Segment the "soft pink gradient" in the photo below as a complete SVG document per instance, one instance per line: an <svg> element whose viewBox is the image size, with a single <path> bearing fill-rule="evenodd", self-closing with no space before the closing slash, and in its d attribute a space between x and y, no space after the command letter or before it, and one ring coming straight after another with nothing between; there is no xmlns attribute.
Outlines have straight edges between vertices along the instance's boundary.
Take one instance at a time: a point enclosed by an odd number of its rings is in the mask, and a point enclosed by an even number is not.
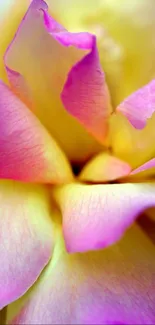
<svg viewBox="0 0 155 325"><path fill-rule="evenodd" d="M86 324L106 324L110 324L114 325L119 324L154 324L155 319L154 304L155 299L154 280L155 261L154 260L154 248L152 244L144 234L138 227L134 226L121 241L120 243L101 252L90 252L86 254L79 254L69 255L60 247L56 246L54 258L50 263L25 304L24 308L19 312L16 318L12 320L11 324Z"/></svg>
<svg viewBox="0 0 155 325"><path fill-rule="evenodd" d="M0 251L0 259L1 263L0 272L0 309L17 299L27 291L32 286L51 257L53 248L53 227L50 218L50 209L48 193L46 189L39 185L24 184L13 181L0 180Z"/></svg>
<svg viewBox="0 0 155 325"><path fill-rule="evenodd" d="M152 115L155 111L155 80L153 80L145 86L138 90L132 94L127 98L117 107L117 111L121 112L127 117L130 122L135 128L140 129L144 128L147 122L147 121Z"/></svg>
<svg viewBox="0 0 155 325"><path fill-rule="evenodd" d="M33 114L25 105L24 103L11 92L9 88L0 81L0 156L0 178L5 179L11 179L29 182L51 183L53 182L59 183L68 179L72 179L72 176L68 162L64 155L61 151L52 137L48 133L46 130Z"/></svg>
<svg viewBox="0 0 155 325"><path fill-rule="evenodd" d="M109 118L112 111L110 97L104 74L101 68L95 36L88 33L70 33L49 16L47 4L42 0L33 0L14 37L5 54L4 61L10 83L11 90L0 81L0 178L6 178L0 181L0 234L1 238L0 257L2 265L0 272L0 308L22 296L34 284L33 289L24 296L26 303L12 324L75 324L153 324L155 320L154 305L155 298L154 287L154 246L138 228L134 227L115 245L100 252L96 251L113 244L118 240L144 210L155 205L155 183L135 183L99 185L83 185L73 181L73 177L69 162L52 136L59 142L71 161L83 162L95 153L92 144L97 144L92 136L102 143L112 145L108 142ZM154 80L148 85L135 93L116 109L125 115L125 120L129 119L131 128L143 128L154 111ZM116 157L100 155L84 168L82 179L95 182L112 180L135 173L128 164ZM146 169L154 166L154 160L140 167ZM63 237L61 231L61 214L63 219L63 232L67 253L63 243ZM59 185L50 187L32 184L38 183ZM35 285L35 282L44 268L44 271ZM79 254L90 250L95 252ZM53 236L53 224L54 220L54 239Z"/></svg>
<svg viewBox="0 0 155 325"><path fill-rule="evenodd" d="M155 206L155 184L143 183L137 184L128 183L124 184L89 185L75 184L71 184L55 189L53 194L60 207L63 218L63 230L67 252L81 252L100 249L111 245L121 238L127 228L134 222L138 215L146 209L152 206Z"/></svg>
<svg viewBox="0 0 155 325"><path fill-rule="evenodd" d="M107 153L101 153L92 159L85 165L80 174L79 179L83 181L88 181L96 183L99 182L106 182L115 180L129 175L131 171L131 168L129 164Z"/></svg>
<svg viewBox="0 0 155 325"><path fill-rule="evenodd" d="M150 160L145 163L132 171L130 174L130 175L134 175L138 174L142 172L152 171L153 168L155 168L155 158L154 158Z"/></svg>
<svg viewBox="0 0 155 325"><path fill-rule="evenodd" d="M68 75L68 77L63 89L61 96L64 106L69 113L79 120L92 135L102 142L103 142L107 134L108 122L108 118L111 111L111 107L109 94L105 79L105 77L100 64L96 41L96 37L88 33L70 33L66 31L60 26L50 17L46 11L44 11L44 19L48 32L62 44L65 46L72 46L91 51L81 61L74 65Z"/></svg>
<svg viewBox="0 0 155 325"><path fill-rule="evenodd" d="M33 0L17 31L15 36L7 50L4 57L4 61L12 89L33 111L52 135L58 142L69 158L73 161L85 161L90 156L99 151L100 146L94 138L88 134L84 127L65 110L62 102L60 96L67 78L68 74L74 65L76 64L90 52L94 43L95 37L88 33L71 33L67 31L58 23L53 18L48 15L46 2L40 0ZM92 88L95 88L96 80L92 79ZM100 74L102 79L103 73L100 72L98 75L100 80Z"/></svg>
<svg viewBox="0 0 155 325"><path fill-rule="evenodd" d="M92 46L88 55L73 67L68 76L68 78L61 95L62 100L67 111L72 115L79 120L92 135L100 142L104 142L108 132L108 119L112 110L110 102L110 98L104 75L100 65L95 36L92 43Z"/></svg>

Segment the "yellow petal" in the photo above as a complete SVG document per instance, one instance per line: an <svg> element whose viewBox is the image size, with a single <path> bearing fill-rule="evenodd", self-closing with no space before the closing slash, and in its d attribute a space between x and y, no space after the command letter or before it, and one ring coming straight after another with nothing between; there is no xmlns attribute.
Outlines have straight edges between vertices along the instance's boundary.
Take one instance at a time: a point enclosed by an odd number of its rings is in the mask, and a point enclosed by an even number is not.
<svg viewBox="0 0 155 325"><path fill-rule="evenodd" d="M30 2L30 0L1 0L0 3L0 34L1 32L0 41L0 77L3 81L7 82L7 81L6 70L5 72L3 57L6 50L13 37L20 22Z"/></svg>

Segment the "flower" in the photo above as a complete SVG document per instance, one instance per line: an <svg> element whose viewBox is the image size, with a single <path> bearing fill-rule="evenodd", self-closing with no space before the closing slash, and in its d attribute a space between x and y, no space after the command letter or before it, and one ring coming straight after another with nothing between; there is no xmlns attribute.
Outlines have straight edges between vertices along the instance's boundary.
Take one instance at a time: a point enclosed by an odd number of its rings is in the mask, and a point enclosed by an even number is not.
<svg viewBox="0 0 155 325"><path fill-rule="evenodd" d="M96 36L88 32L69 32L49 14L47 4L42 0L33 0L30 5L15 35L4 54L4 65L8 78L8 87L5 83L4 69L1 69L0 96L0 189L1 242L0 255L3 265L0 271L0 307L8 306L9 323L20 324L154 324L155 319L154 308L155 294L153 289L154 283L154 246L151 240L136 223L131 225L143 211L155 205L155 184L151 178L154 174L155 161L154 154L154 98L155 80L151 81L122 101L118 106L114 106L113 90L100 63ZM57 5L53 9L54 15L58 16ZM76 167L79 172L77 176L72 172Z"/></svg>

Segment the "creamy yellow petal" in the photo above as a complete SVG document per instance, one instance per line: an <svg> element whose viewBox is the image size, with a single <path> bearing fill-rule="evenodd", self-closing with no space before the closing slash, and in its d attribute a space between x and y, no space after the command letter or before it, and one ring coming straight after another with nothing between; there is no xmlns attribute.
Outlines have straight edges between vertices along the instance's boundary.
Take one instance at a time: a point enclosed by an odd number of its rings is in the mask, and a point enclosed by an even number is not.
<svg viewBox="0 0 155 325"><path fill-rule="evenodd" d="M7 82L7 78L5 69L4 64L3 57L6 50L13 37L20 22L30 2L30 0L1 0L0 3L0 55L0 77L3 81Z"/></svg>

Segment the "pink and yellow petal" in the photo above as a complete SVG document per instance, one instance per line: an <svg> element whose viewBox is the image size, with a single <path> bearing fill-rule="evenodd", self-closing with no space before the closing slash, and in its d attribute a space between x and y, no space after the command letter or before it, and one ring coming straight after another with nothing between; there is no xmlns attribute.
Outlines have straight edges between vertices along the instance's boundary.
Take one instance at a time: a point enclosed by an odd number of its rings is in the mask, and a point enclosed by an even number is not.
<svg viewBox="0 0 155 325"><path fill-rule="evenodd" d="M155 150L154 146L155 138L155 130L154 126L155 120L155 114L147 121L147 125L141 130L135 129L128 120L121 112L116 112L118 113L112 115L110 122L110 129L109 144L111 147L113 154L123 160L129 163L132 167L134 169L138 167L148 161L152 159L155 155Z"/></svg>
<svg viewBox="0 0 155 325"><path fill-rule="evenodd" d="M52 260L31 292L26 301L23 308L10 323L13 324L76 324L154 324L155 319L154 306L155 297L154 284L155 269L154 254L154 247L150 241L138 227L134 226L119 243L104 251L70 255L65 252L61 242L57 242ZM8 308L15 312L14 304Z"/></svg>
<svg viewBox="0 0 155 325"><path fill-rule="evenodd" d="M136 179L137 177L144 178L153 177L155 174L155 158L153 158L137 168L132 170L132 173L131 171L130 176L133 176L133 179Z"/></svg>
<svg viewBox="0 0 155 325"><path fill-rule="evenodd" d="M112 110L108 88L105 80L105 76L101 68L99 61L98 53L96 45L96 39L94 38L91 52L82 60L77 64L73 67L68 76L67 81L64 86L61 97L64 105L67 111L79 121L96 139L102 143L104 143L108 133L108 122L110 114Z"/></svg>
<svg viewBox="0 0 155 325"><path fill-rule="evenodd" d="M58 187L52 192L62 213L63 221L63 230L66 247L68 252L82 252L90 250L96 250L111 245L121 238L126 230L144 210L155 205L155 183L126 183L122 184L91 185L75 184L70 184Z"/></svg>
<svg viewBox="0 0 155 325"><path fill-rule="evenodd" d="M131 169L130 165L123 161L107 153L101 153L87 163L82 170L79 177L81 181L88 181L96 183L99 182L104 182L116 180L116 179L124 177L130 174L131 170Z"/></svg>
<svg viewBox="0 0 155 325"><path fill-rule="evenodd" d="M153 79L151 82L131 95L127 98L117 107L116 112L111 119L111 136L110 143L114 153L116 155L123 159L123 158L131 164L134 169L139 166L144 164L148 161L155 156L154 144L155 138L154 122L155 120L155 82ZM144 169L148 169L147 164Z"/></svg>
<svg viewBox="0 0 155 325"><path fill-rule="evenodd" d="M59 183L72 179L72 173L67 159L53 138L48 133L36 117L10 90L7 86L0 82L0 114L1 118L0 123L0 178L7 179L21 180L26 182Z"/></svg>
<svg viewBox="0 0 155 325"><path fill-rule="evenodd" d="M70 33L66 31L62 32L62 27L52 18L47 14L47 5L41 0L37 1L33 0L16 34L5 55L5 63L9 71L10 82L12 83L12 88L23 99L25 92L30 100L33 111L56 139L72 161L85 160L95 152L97 153L100 149L100 145L96 142L72 116L66 112L61 101L60 96L63 86L66 81L67 75L73 66L92 50L93 41L94 37L90 34L86 33ZM17 77L10 77L11 71L17 73ZM92 74L91 84L95 86L95 81ZM100 73L98 75L100 81Z"/></svg>
<svg viewBox="0 0 155 325"><path fill-rule="evenodd" d="M0 256L1 263L0 274L0 308L1 308L15 300L25 293L34 282L35 282L42 270L48 262L52 254L54 237L53 228L52 224L49 194L45 188L39 185L24 184L13 181L1 180L0 185Z"/></svg>
<svg viewBox="0 0 155 325"><path fill-rule="evenodd" d="M152 80L151 82L142 88L138 90L127 98L117 107L117 111L120 112L127 117L127 118L133 126L137 129L143 129L146 125L148 119L152 117L152 116L155 111L155 80Z"/></svg>
<svg viewBox="0 0 155 325"><path fill-rule="evenodd" d="M98 6L94 4L94 11L93 13L88 4L87 15L81 19L82 28L98 34L98 43L102 66L106 74L111 95L115 106L119 104L124 98L128 96L134 91L143 86L155 77L154 71L155 63L155 44L154 40L155 22L155 5L154 0L128 0L124 1L120 0L101 0ZM70 10L76 5L72 3ZM76 23L76 15L74 19Z"/></svg>
<svg viewBox="0 0 155 325"><path fill-rule="evenodd" d="M100 58L103 69L106 73L112 99L115 106L119 104L124 98L128 96L134 91L141 87L155 77L154 71L155 63L155 44L154 40L155 22L155 4L154 0L98 0L85 0L85 7L83 4L83 0L65 0L67 1L60 0L56 1L48 0L49 5L52 13L71 30L84 30L89 31L97 35Z"/></svg>

